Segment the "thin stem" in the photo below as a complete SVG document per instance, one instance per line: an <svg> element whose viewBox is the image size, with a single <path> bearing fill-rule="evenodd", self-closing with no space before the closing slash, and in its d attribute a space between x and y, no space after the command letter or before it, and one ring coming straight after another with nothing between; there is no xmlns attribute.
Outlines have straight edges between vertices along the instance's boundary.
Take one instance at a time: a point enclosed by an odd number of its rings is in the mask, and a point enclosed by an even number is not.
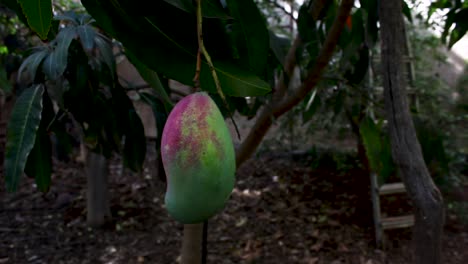
<svg viewBox="0 0 468 264"><path fill-rule="evenodd" d="M202 19L203 19L202 15L201 0L197 0L197 27L198 39L199 49L203 54L206 60L212 74L213 80L214 80L217 91L221 98L225 106L229 113L231 121L233 122L235 129L239 139L240 139L240 133L238 128L232 116L232 113L228 104L225 96L221 88L220 82L210 56L204 45L203 41L202 26ZM198 69L198 60L197 62L197 71Z"/></svg>

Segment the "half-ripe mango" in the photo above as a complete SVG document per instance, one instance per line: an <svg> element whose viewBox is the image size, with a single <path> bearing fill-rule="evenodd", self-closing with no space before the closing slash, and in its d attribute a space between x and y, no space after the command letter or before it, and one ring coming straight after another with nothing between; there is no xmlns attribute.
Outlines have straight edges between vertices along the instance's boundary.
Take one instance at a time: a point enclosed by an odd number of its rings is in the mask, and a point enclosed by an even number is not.
<svg viewBox="0 0 468 264"><path fill-rule="evenodd" d="M162 134L161 153L167 180L167 186L165 198L166 209L173 218L182 223L187 224L203 222L221 210L232 191L235 180L235 154L232 139L223 117L218 107L208 94L204 92L198 92L185 97L177 103L169 115Z"/></svg>

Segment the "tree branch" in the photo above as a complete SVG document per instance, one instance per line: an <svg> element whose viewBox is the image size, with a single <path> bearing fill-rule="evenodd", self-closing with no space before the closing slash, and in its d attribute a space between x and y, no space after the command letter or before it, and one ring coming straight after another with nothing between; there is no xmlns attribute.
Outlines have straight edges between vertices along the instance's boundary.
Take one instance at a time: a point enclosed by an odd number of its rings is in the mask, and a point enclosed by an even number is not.
<svg viewBox="0 0 468 264"><path fill-rule="evenodd" d="M296 63L296 51L303 44L300 35L295 39L285 59L284 65L284 69L274 90L272 99L262 110L256 122L245 139L237 150L236 155L237 168L252 155L266 134L274 119L280 116L302 100L309 91L316 85L319 80L333 53L346 20L350 12L354 2L353 0L343 0L339 10L338 15L334 22L315 65L309 73L305 81L291 96L286 99L283 98L289 85L289 80L293 73ZM309 12L316 18L326 2L321 0L309 8Z"/></svg>
<svg viewBox="0 0 468 264"><path fill-rule="evenodd" d="M335 48L337 44L347 18L353 5L354 1L350 0L343 0L336 18L319 55L313 68L309 71L306 79L295 93L283 100L274 110L274 116L278 117L291 109L301 101L315 86L319 81L334 52Z"/></svg>

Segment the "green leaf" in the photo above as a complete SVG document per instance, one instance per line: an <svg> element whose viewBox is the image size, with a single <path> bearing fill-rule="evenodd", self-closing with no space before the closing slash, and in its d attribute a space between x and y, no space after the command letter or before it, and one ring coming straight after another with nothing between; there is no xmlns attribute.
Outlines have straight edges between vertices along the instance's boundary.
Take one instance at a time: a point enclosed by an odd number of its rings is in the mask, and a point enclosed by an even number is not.
<svg viewBox="0 0 468 264"><path fill-rule="evenodd" d="M215 18L226 19L231 18L224 10L220 4L220 2L216 0L202 0L202 16L208 18ZM195 6L191 0L163 0L166 2L181 10L185 11L185 12L195 14Z"/></svg>
<svg viewBox="0 0 468 264"><path fill-rule="evenodd" d="M159 78L158 73L152 70L147 67L142 63L133 55L127 51L127 56L133 65L134 65L141 76L154 90L157 95L164 103L165 108L168 112L173 108L173 104L162 84Z"/></svg>
<svg viewBox="0 0 468 264"><path fill-rule="evenodd" d="M186 12L193 13L195 12L195 8L191 0L163 0L166 2Z"/></svg>
<svg viewBox="0 0 468 264"><path fill-rule="evenodd" d="M218 61L214 61L213 63L217 72L222 89L228 95L244 97L245 96L259 96L268 93L271 89L267 83L249 72L233 65ZM208 67L205 64L201 72L200 83L202 89L212 93L217 93L215 86L213 84L211 77L211 73Z"/></svg>
<svg viewBox="0 0 468 264"><path fill-rule="evenodd" d="M141 171L145 159L146 151L146 139L143 125L138 115L134 109L130 109L128 113L129 124L125 136L125 142L123 156L125 166L137 172Z"/></svg>
<svg viewBox="0 0 468 264"><path fill-rule="evenodd" d="M93 48L94 46L94 40L96 36L96 32L95 32L94 28L88 25L81 25L77 27L77 31L82 45L85 51L89 53Z"/></svg>
<svg viewBox="0 0 468 264"><path fill-rule="evenodd" d="M76 38L77 34L76 29L72 27L67 27L60 30L60 31L57 37L57 42L58 40L57 46L54 51L55 54L56 52L56 71L57 76L62 76L67 66L68 60L68 52L71 42Z"/></svg>
<svg viewBox="0 0 468 264"><path fill-rule="evenodd" d="M203 0L202 3L202 16L208 18L228 19L232 18L232 17L228 15L221 5L219 0Z"/></svg>
<svg viewBox="0 0 468 264"><path fill-rule="evenodd" d="M265 69L269 49L269 34L267 29L265 20L254 1L252 0L227 0L227 5L231 15L234 17L235 21L239 26L240 32L240 37L242 40L242 46L239 50L241 51L241 61L244 57L250 70L260 75Z"/></svg>
<svg viewBox="0 0 468 264"><path fill-rule="evenodd" d="M47 76L49 80L56 80L63 75L68 63L68 53L69 47L72 41L76 38L77 34L75 27L66 27L61 30L57 36L54 49L44 61L42 67L43 73Z"/></svg>
<svg viewBox="0 0 468 264"><path fill-rule="evenodd" d="M158 3L158 10L152 17L132 16L128 15L124 10L114 6L110 0L102 0L98 1L82 0L86 8L96 20L100 27L110 34L124 45L125 49L130 51L140 61L148 67L164 77L176 80L187 85L193 85L193 78L195 74L197 45L195 27L195 21L191 15L172 7L168 8ZM217 57L211 52L212 57L225 95L238 96L247 96L264 95L270 91L269 85L255 74L235 64L232 60L226 59L227 54L223 53L223 65L217 62ZM200 81L203 89L213 90L215 86L208 65L204 62L202 65ZM205 31L207 39L220 40L219 36ZM165 17L177 17L180 25L173 23L169 23ZM225 72L231 69L236 69L232 72ZM212 21L203 22L209 25ZM147 36L142 39L142 35Z"/></svg>
<svg viewBox="0 0 468 264"><path fill-rule="evenodd" d="M374 172L379 173L381 169L380 156L381 151L382 147L381 146L380 131L373 121L370 117L365 117L361 122L359 129L366 151L367 159L368 157L370 167Z"/></svg>
<svg viewBox="0 0 468 264"><path fill-rule="evenodd" d="M33 79L35 78L38 66L39 66L44 59L50 52L48 48L42 48L35 52L33 53L23 61L18 71L18 79L21 79L21 75L26 69L28 74Z"/></svg>
<svg viewBox="0 0 468 264"><path fill-rule="evenodd" d="M403 13L410 23L413 23L411 12L411 11L409 7L406 2L407 1L402 0L402 11Z"/></svg>
<svg viewBox="0 0 468 264"><path fill-rule="evenodd" d="M5 174L7 190L11 191L15 191L18 186L20 177L24 170L27 159L30 152L34 145L36 137L36 132L40 124L42 109L42 96L44 92L44 89L42 85L37 85L37 86L26 89L19 97L13 109L7 130L7 139L5 155Z"/></svg>
<svg viewBox="0 0 468 264"><path fill-rule="evenodd" d="M43 107L40 124L36 134L36 139L33 147L28 157L24 171L28 177L34 177L38 189L43 192L47 192L50 186L52 169L52 147L50 138L47 129L54 117L54 112L52 102L48 96L44 93L43 98Z"/></svg>
<svg viewBox="0 0 468 264"><path fill-rule="evenodd" d="M321 105L321 101L320 97L317 96L317 89L314 89L314 90L310 97L308 101L305 109L302 114L302 122L305 123L311 120L311 119L320 107Z"/></svg>
<svg viewBox="0 0 468 264"><path fill-rule="evenodd" d="M115 60L114 55L112 49L112 45L110 41L104 36L100 34L98 34L98 36L94 39L95 43L100 55L100 60L105 62L104 63L109 67L110 72L115 72L116 70Z"/></svg>
<svg viewBox="0 0 468 264"><path fill-rule="evenodd" d="M29 26L38 34L41 39L46 39L51 25L52 19L52 0L18 0L27 19Z"/></svg>
<svg viewBox="0 0 468 264"><path fill-rule="evenodd" d="M73 25L75 26L79 25L79 19L76 13L71 11L68 11L63 14L59 15L55 15L53 18L55 20L65 21L69 22Z"/></svg>

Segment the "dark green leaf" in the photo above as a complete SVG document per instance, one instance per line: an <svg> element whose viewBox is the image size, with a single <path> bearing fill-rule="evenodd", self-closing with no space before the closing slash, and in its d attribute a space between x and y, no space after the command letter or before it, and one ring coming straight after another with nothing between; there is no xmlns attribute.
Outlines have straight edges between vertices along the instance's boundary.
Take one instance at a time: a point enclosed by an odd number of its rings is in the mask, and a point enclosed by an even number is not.
<svg viewBox="0 0 468 264"><path fill-rule="evenodd" d="M202 0L202 16L208 18L217 18L226 19L230 18L221 6L219 1L215 0ZM196 7L191 0L163 0L177 8L189 13L195 13Z"/></svg>
<svg viewBox="0 0 468 264"><path fill-rule="evenodd" d="M244 41L241 51L241 59L245 58L250 69L257 74L260 74L264 71L267 60L269 43L269 34L267 29L265 20L253 0L227 0L227 5L231 15L234 17L235 21L239 26L241 39Z"/></svg>
<svg viewBox="0 0 468 264"><path fill-rule="evenodd" d="M232 18L226 12L221 5L219 0L203 0L202 3L202 13L203 17L209 18L228 19Z"/></svg>
<svg viewBox="0 0 468 264"><path fill-rule="evenodd" d="M46 39L51 25L52 17L52 0L17 0L20 4L27 19L29 26L38 34L41 39Z"/></svg>
<svg viewBox="0 0 468 264"><path fill-rule="evenodd" d="M367 159L368 157L370 167L374 172L379 173L381 168L380 154L382 148L381 146L380 131L373 121L370 117L365 117L361 122L359 129L366 151Z"/></svg>
<svg viewBox="0 0 468 264"><path fill-rule="evenodd" d="M42 68L44 73L49 79L54 81L63 75L68 63L68 53L71 42L77 37L76 27L66 27L60 30L54 43L57 43L53 45L54 49L44 61Z"/></svg>
<svg viewBox="0 0 468 264"><path fill-rule="evenodd" d="M403 9L402 11L405 16L408 20L408 21L412 23L413 22L412 18L411 11L405 0L402 0L402 9Z"/></svg>
<svg viewBox="0 0 468 264"><path fill-rule="evenodd" d="M7 189L10 191L15 191L18 186L20 177L24 170L27 159L30 152L34 145L36 137L36 132L40 124L42 109L42 97L44 90L43 85L37 85L37 86L26 89L17 100L13 109L7 130L7 139L5 155L5 174Z"/></svg>
<svg viewBox="0 0 468 264"><path fill-rule="evenodd" d="M43 48L35 52L25 59L21 65L18 71L18 79L20 79L22 74L23 74L23 71L27 70L28 75L33 79L35 78L38 66L39 66L44 59L50 52L47 48Z"/></svg>
<svg viewBox="0 0 468 264"><path fill-rule="evenodd" d="M54 117L54 112L52 103L49 97L45 93L43 96L43 108L41 116L42 116L39 127L36 133L36 139L33 147L28 157L24 171L28 177L34 177L38 189L43 192L47 192L50 186L52 169L52 150L51 141L47 130Z"/></svg>
<svg viewBox="0 0 468 264"><path fill-rule="evenodd" d="M83 47L86 52L91 52L94 46L94 40L96 36L96 32L95 32L94 28L88 25L82 25L78 26L77 30L81 43Z"/></svg>
<svg viewBox="0 0 468 264"><path fill-rule="evenodd" d="M191 0L163 0L166 2L186 12L193 13L195 12L195 8Z"/></svg>
<svg viewBox="0 0 468 264"><path fill-rule="evenodd" d="M214 63L222 89L227 95L238 96L256 96L263 95L269 92L271 89L267 83L251 73L233 65L215 61ZM201 75L201 85L202 89L213 93L217 92L211 78L211 73L208 67L206 66L202 68Z"/></svg>
<svg viewBox="0 0 468 264"><path fill-rule="evenodd" d="M63 14L59 15L55 15L53 18L54 20L58 20L63 21L70 22L72 25L77 26L79 25L79 19L76 13L71 11L68 11Z"/></svg>
<svg viewBox="0 0 468 264"><path fill-rule="evenodd" d="M56 73L55 79L59 76L63 75L68 63L68 52L71 42L75 39L77 35L76 28L71 27L68 27L61 29L57 37L57 45L53 53L55 53L55 75Z"/></svg>
<svg viewBox="0 0 468 264"><path fill-rule="evenodd" d="M101 60L102 61L108 66L111 72L115 72L116 68L114 55L112 49L112 45L108 39L103 36L99 34L94 40L95 40L95 44L99 52Z"/></svg>
<svg viewBox="0 0 468 264"><path fill-rule="evenodd" d="M94 1L84 0L82 2L104 30L123 43L125 49L131 51L136 58L151 69L168 78L176 80L184 84L193 85L193 78L195 73L197 44L195 26L195 20L184 12L172 7L168 8L160 5L156 16L146 17L131 17L125 13L125 10L116 8L109 0ZM221 82L223 91L226 95L241 96L251 96L267 94L270 90L269 85L254 74L249 72L229 61L224 60L222 64L217 63L216 57L212 56ZM206 63L202 64L200 81L204 90L216 90L209 68ZM178 17L181 27L174 23L167 23L166 17ZM141 38L142 33L147 37ZM233 68L233 72L228 72Z"/></svg>

